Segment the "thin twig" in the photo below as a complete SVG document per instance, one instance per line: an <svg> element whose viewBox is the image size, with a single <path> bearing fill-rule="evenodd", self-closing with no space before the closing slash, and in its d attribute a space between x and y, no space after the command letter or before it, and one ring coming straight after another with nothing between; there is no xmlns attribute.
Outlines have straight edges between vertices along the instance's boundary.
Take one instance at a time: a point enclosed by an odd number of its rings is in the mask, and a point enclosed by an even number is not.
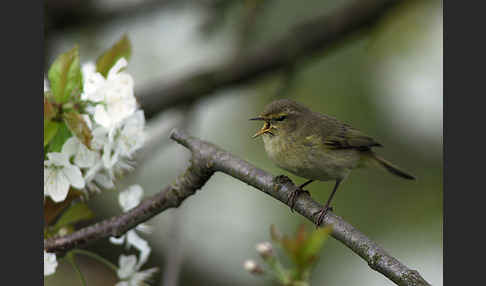
<svg viewBox="0 0 486 286"><path fill-rule="evenodd" d="M75 271L83 286L87 286L87 284L84 276L79 267L76 263L74 257L74 253L69 253L66 258L67 260L71 265Z"/></svg>
<svg viewBox="0 0 486 286"><path fill-rule="evenodd" d="M170 107L199 99L200 97L210 95L222 89L247 83L281 70L319 53L328 52L339 43L346 39L352 34L361 29L367 27L377 19L399 0L361 0L357 1L350 1L338 9L328 14L314 19L290 29L284 36L265 45L261 46L218 67L199 71L174 81L161 85L159 81L144 86L135 92L148 119L160 112Z"/></svg>
<svg viewBox="0 0 486 286"><path fill-rule="evenodd" d="M214 172L223 172L241 181L246 183L286 204L289 194L297 188L288 178L281 176L275 177L213 144L197 139L177 130L172 130L170 137L190 150L192 154L191 162L185 173L179 176L175 182L156 195L142 201L140 205L128 212L82 229L62 237L54 237L44 241L44 249L48 252L63 252L83 244L111 236L120 236L130 229L169 208L177 207L188 197L193 194L205 184ZM365 260L371 268L383 274L398 285L430 285L420 275L417 271L410 269L388 253L376 243L357 230L353 226L331 212L328 212L323 221L323 225L332 225L333 229L331 235ZM313 200L310 196L303 194L296 199L294 210L311 221L314 221L313 214L324 207L319 203Z"/></svg>
<svg viewBox="0 0 486 286"><path fill-rule="evenodd" d="M102 263L109 268L115 272L115 274L117 273L118 269L119 268L108 260L101 256L96 253L93 253L93 252L81 249L74 249L70 251L70 253L75 254L79 254L90 257L91 258L98 261L98 262Z"/></svg>

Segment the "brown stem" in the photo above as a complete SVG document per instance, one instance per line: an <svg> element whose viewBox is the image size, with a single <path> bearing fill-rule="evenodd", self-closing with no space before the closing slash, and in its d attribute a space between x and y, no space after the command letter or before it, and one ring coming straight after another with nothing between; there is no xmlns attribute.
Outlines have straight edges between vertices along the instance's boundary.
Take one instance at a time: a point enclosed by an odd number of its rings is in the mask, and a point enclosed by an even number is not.
<svg viewBox="0 0 486 286"><path fill-rule="evenodd" d="M290 193L298 188L287 177L281 176L275 177L213 144L197 139L177 130L172 130L170 137L175 141L189 149L192 153L191 164L185 172L177 178L176 182L157 194L144 200L140 205L128 212L87 227L65 236L50 238L44 241L44 249L49 252L63 252L93 241L111 236L120 236L130 229L169 208L177 207L188 197L201 188L214 172L222 172L250 185L285 204ZM430 285L420 275L417 271L408 268L378 245L341 218L329 211L324 218L322 225L332 225L332 231L331 235L365 260L371 268L383 274L398 285ZM296 199L294 209L312 222L314 213L322 209L322 205L314 200L309 196L300 196Z"/></svg>

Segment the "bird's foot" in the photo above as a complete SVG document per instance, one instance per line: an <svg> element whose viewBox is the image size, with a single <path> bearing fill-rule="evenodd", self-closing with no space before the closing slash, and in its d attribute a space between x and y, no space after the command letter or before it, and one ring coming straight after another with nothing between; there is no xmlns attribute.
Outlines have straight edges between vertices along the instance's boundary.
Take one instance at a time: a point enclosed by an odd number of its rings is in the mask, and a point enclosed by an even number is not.
<svg viewBox="0 0 486 286"><path fill-rule="evenodd" d="M285 184L290 183L292 182L290 178L284 175L279 175L274 178L274 181L279 184Z"/></svg>
<svg viewBox="0 0 486 286"><path fill-rule="evenodd" d="M314 216L318 215L316 220L314 221L317 229L320 225L321 225L324 218L328 211L333 211L333 207L327 206L314 213L313 216Z"/></svg>
<svg viewBox="0 0 486 286"><path fill-rule="evenodd" d="M301 193L305 193L310 196L310 193L306 190L304 190L300 187L299 187L292 191L291 191L288 197L287 203L289 206L292 213L294 210L295 203L297 198Z"/></svg>

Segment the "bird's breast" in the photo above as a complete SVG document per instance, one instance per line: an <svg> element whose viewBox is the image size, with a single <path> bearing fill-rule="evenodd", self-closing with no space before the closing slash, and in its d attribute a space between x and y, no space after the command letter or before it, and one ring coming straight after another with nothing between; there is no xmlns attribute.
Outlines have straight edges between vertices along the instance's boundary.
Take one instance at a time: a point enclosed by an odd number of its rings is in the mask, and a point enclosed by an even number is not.
<svg viewBox="0 0 486 286"><path fill-rule="evenodd" d="M324 148L322 144L312 144L312 141L305 141L299 140L291 136L286 136L286 138L279 136L265 135L263 138L265 150L272 161L279 167L304 178L323 181L339 179L346 177L351 169L356 167L359 160L359 155L357 151L353 150L331 150Z"/></svg>

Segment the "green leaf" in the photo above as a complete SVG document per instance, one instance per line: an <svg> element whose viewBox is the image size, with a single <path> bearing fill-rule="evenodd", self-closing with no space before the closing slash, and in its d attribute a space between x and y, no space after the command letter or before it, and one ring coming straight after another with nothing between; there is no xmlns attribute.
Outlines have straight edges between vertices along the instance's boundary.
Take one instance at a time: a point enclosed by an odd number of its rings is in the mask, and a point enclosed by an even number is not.
<svg viewBox="0 0 486 286"><path fill-rule="evenodd" d="M320 250L324 242L331 232L331 227L320 228L314 231L310 232L306 230L304 225L300 225L293 237L284 236L280 239L280 243L283 249L291 260L297 267L297 272L298 276L303 275L317 258L317 254Z"/></svg>
<svg viewBox="0 0 486 286"><path fill-rule="evenodd" d="M62 149L62 147L67 140L67 139L71 137L72 135L70 131L64 122L60 122L59 125L58 130L55 135L51 140L49 143L48 148L48 152L60 152Z"/></svg>
<svg viewBox="0 0 486 286"><path fill-rule="evenodd" d="M91 131L83 117L75 110L71 110L71 111L63 113L63 118L70 131L87 147L90 148L90 144L92 139Z"/></svg>
<svg viewBox="0 0 486 286"><path fill-rule="evenodd" d="M51 66L48 73L48 78L50 82L52 91L54 98L57 103L66 103L73 95L82 93L82 75L81 71L78 51L78 47L76 45L74 48L58 57Z"/></svg>
<svg viewBox="0 0 486 286"><path fill-rule="evenodd" d="M80 202L72 205L65 211L53 227L57 230L63 227L71 225L78 222L82 220L87 220L93 218L94 214L85 203Z"/></svg>
<svg viewBox="0 0 486 286"><path fill-rule="evenodd" d="M101 73L105 78L109 71L115 64L120 58L124 57L128 61L131 55L131 45L130 41L127 36L128 35L123 35L121 39L116 43L108 50L103 53L97 60L96 64L96 68L97 72Z"/></svg>
<svg viewBox="0 0 486 286"><path fill-rule="evenodd" d="M301 258L303 263L311 262L321 249L324 243L328 237L331 231L331 227L325 227L323 228L319 228L312 232L307 238L300 253Z"/></svg>
<svg viewBox="0 0 486 286"><path fill-rule="evenodd" d="M52 139L56 134L58 130L60 124L57 122L52 121L48 120L44 120L44 146L46 146Z"/></svg>

